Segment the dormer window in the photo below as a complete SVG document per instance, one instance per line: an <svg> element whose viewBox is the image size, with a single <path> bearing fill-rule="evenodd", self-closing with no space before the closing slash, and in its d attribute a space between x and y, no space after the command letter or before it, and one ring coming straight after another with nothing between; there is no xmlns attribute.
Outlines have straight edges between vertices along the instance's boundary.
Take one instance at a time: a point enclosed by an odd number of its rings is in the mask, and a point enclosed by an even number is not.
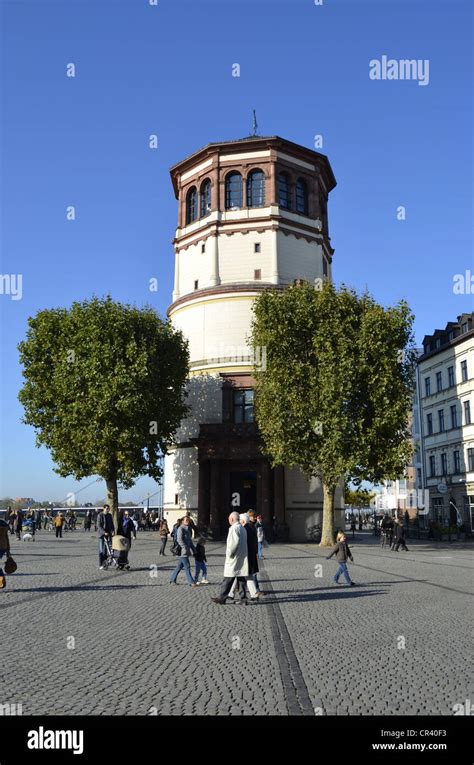
<svg viewBox="0 0 474 765"><path fill-rule="evenodd" d="M243 192L242 177L239 172L232 172L227 175L225 183L225 206L226 210L238 210L242 208L243 200Z"/></svg>
<svg viewBox="0 0 474 765"><path fill-rule="evenodd" d="M186 224L189 224L197 220L197 191L196 187L192 187L188 192L186 198Z"/></svg>
<svg viewBox="0 0 474 765"><path fill-rule="evenodd" d="M210 214L211 210L211 183L209 178L202 183L200 191L200 219Z"/></svg>
<svg viewBox="0 0 474 765"><path fill-rule="evenodd" d="M259 207L263 207L265 202L265 180L264 173L260 170L252 170L247 179L247 206L250 208Z"/></svg>

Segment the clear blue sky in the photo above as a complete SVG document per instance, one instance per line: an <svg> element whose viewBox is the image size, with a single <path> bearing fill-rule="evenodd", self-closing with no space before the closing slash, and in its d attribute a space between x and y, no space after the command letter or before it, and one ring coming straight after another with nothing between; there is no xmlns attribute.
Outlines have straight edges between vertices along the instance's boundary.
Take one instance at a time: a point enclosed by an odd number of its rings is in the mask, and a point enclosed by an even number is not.
<svg viewBox="0 0 474 765"><path fill-rule="evenodd" d="M173 279L173 238L177 209L168 173L170 166L208 142L243 137L251 131L251 109L256 108L260 135L279 135L312 148L314 134L321 134L338 183L330 198L329 215L335 279L369 291L385 305L406 297L416 315L416 341L472 306L472 295L453 295L453 275L472 267L472 3L452 0L349 2L326 0L321 8L311 0L159 0L156 8L144 0L64 0L3 2L1 40L2 50L2 274L23 274L23 298L17 301L0 294L2 317L2 450L0 494L58 500L85 485L55 476L47 450L34 448L34 430L20 423L22 412L16 396L22 382L16 347L25 334L27 317L42 309L109 292L116 299L141 305L150 301L162 315L170 301ZM415 81L371 81L368 62L383 55L396 59L430 59L429 84L423 87ZM126 496L137 501L157 485L144 478ZM81 501L95 500L104 494L98 484L77 494ZM75 204L77 220L66 222L66 206ZM151 132L159 136L158 151L147 148ZM157 294L147 290L150 277L160 280ZM66 78L66 64L76 64L76 78ZM406 206L406 221L397 221L396 208ZM241 64L241 78L231 77L234 62Z"/></svg>

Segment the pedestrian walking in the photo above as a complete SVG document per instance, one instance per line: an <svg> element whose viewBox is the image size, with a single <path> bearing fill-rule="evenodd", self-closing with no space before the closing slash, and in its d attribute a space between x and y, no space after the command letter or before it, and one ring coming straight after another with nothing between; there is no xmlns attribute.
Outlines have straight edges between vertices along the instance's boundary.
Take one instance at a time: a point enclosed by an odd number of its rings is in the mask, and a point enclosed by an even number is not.
<svg viewBox="0 0 474 765"><path fill-rule="evenodd" d="M262 515L257 515L256 531L257 531L258 555L258 559L264 559L263 552L263 548L265 540L265 536L263 523L263 519Z"/></svg>
<svg viewBox="0 0 474 765"><path fill-rule="evenodd" d="M118 565L123 567L130 568L129 564L128 555L131 547L132 537L134 530L134 526L133 521L129 514L129 510L124 510L121 514L118 524L118 535L125 537L128 541L128 550L121 550L118 559Z"/></svg>
<svg viewBox="0 0 474 765"><path fill-rule="evenodd" d="M104 568L103 563L107 556L107 551L106 540L110 543L115 532L115 528L112 517L110 513L110 505L105 504L102 511L98 515L97 519L98 535L99 563L99 570Z"/></svg>
<svg viewBox="0 0 474 765"><path fill-rule="evenodd" d="M177 584L177 578L181 570L184 569L187 582L192 588L197 586L191 574L189 556L195 553L195 548L191 538L189 526L189 518L185 517L177 530L176 537L176 544L180 547L178 562L170 578L170 584Z"/></svg>
<svg viewBox="0 0 474 765"><path fill-rule="evenodd" d="M224 570L224 577L217 597L211 598L214 603L219 604L225 604L235 578L238 579L240 600L235 602L242 604L247 604L246 593L246 579L248 575L248 556L247 533L240 522L239 512L234 511L228 517L229 527L226 546L226 556Z"/></svg>
<svg viewBox="0 0 474 765"><path fill-rule="evenodd" d="M65 519L63 514L62 513L58 511L54 520L55 532L56 538L62 538L62 531L65 523Z"/></svg>
<svg viewBox="0 0 474 765"><path fill-rule="evenodd" d="M249 568L254 568L253 578L254 580L257 592L260 592L260 587L257 575L259 570L258 565L258 550L257 525L257 518L255 513L252 509L248 511L249 523L249 528L247 531L247 535L249 559ZM253 529L253 536L249 543L250 536L249 535L249 529L251 535ZM254 553L256 557L253 557Z"/></svg>
<svg viewBox="0 0 474 765"><path fill-rule="evenodd" d="M196 584L209 584L207 577L207 568L206 564L207 560L205 552L205 539L198 536L194 543L195 545L195 580ZM202 573L202 580L198 579Z"/></svg>
<svg viewBox="0 0 474 765"><path fill-rule="evenodd" d="M86 511L84 519L84 531L90 532L91 530L92 518L92 511L89 507Z"/></svg>
<svg viewBox="0 0 474 765"><path fill-rule="evenodd" d="M246 531L247 539L248 575L246 579L246 583L251 600L256 600L263 595L259 589L257 579L257 574L259 570L258 565L258 558L257 553L258 549L257 532L254 524L250 522L249 513L240 514L240 522ZM228 597L234 597L235 590L237 586L237 579L235 579Z"/></svg>
<svg viewBox="0 0 474 765"><path fill-rule="evenodd" d="M5 522L6 522L9 529L10 534L13 535L14 533L15 517L15 513L12 509L10 505L9 507L8 505L5 517Z"/></svg>
<svg viewBox="0 0 474 765"><path fill-rule="evenodd" d="M18 541L19 540L21 539L21 535L23 523L23 513L21 509L16 510L15 519L15 530Z"/></svg>
<svg viewBox="0 0 474 765"><path fill-rule="evenodd" d="M175 523L172 528L171 535L173 540L173 544L177 544L177 533L183 519L179 518Z"/></svg>
<svg viewBox="0 0 474 765"><path fill-rule="evenodd" d="M408 551L405 540L405 530L401 521L398 518L395 523L395 532L393 544L391 549L398 552L401 545L403 551Z"/></svg>
<svg viewBox="0 0 474 765"><path fill-rule="evenodd" d="M9 523L5 520L0 519L0 561L6 555L7 561L10 556ZM4 568L0 567L0 589L5 588L6 584L6 580L3 569Z"/></svg>
<svg viewBox="0 0 474 765"><path fill-rule="evenodd" d="M159 554L164 556L169 533L169 529L166 519L161 519L159 527L159 532L161 543Z"/></svg>
<svg viewBox="0 0 474 765"><path fill-rule="evenodd" d="M356 522L354 517L352 517L351 522L350 529L352 533L352 538L356 537L355 536L356 526Z"/></svg>
<svg viewBox="0 0 474 765"><path fill-rule="evenodd" d="M197 527L195 523L191 517L191 514L189 510L186 512L186 516L189 520L189 524L190 532L192 537L196 537L199 536Z"/></svg>
<svg viewBox="0 0 474 765"><path fill-rule="evenodd" d="M339 563L339 567L334 577L334 582L337 584L342 573L348 585L355 586L355 584L351 579L347 567L347 562L348 558L353 563L353 558L347 543L346 535L342 532L338 532L336 540L336 544L327 558L327 560L331 559L335 554L337 560Z"/></svg>

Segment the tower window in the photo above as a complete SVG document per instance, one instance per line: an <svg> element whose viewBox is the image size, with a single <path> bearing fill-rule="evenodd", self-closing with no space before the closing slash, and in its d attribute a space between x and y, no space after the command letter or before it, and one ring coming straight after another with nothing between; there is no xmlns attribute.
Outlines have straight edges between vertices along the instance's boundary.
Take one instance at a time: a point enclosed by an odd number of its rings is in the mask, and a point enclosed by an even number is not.
<svg viewBox="0 0 474 765"><path fill-rule="evenodd" d="M303 178L298 178L296 185L296 211L304 215L308 215L308 196L307 185Z"/></svg>
<svg viewBox="0 0 474 765"><path fill-rule="evenodd" d="M251 389L240 389L233 391L233 419L234 423L250 423L254 422L254 391Z"/></svg>
<svg viewBox="0 0 474 765"><path fill-rule="evenodd" d="M278 176L278 190L279 206L290 211L291 207L291 190L289 177L287 173L281 172Z"/></svg>
<svg viewBox="0 0 474 765"><path fill-rule="evenodd" d="M323 259L323 274L324 276L328 276L328 265L327 260L324 256Z"/></svg>
<svg viewBox="0 0 474 765"><path fill-rule="evenodd" d="M177 494L175 494L174 500L174 504L177 505L179 504L179 495Z"/></svg>
<svg viewBox="0 0 474 765"><path fill-rule="evenodd" d="M260 170L253 170L249 175L247 179L247 206L252 208L255 207L263 207L265 200L265 180L264 173Z"/></svg>
<svg viewBox="0 0 474 765"><path fill-rule="evenodd" d="M200 218L204 217L210 214L211 210L211 183L209 178L202 183L200 191Z"/></svg>
<svg viewBox="0 0 474 765"><path fill-rule="evenodd" d="M256 253L260 253L261 251L261 244L259 243L255 243L254 246L254 252Z"/></svg>
<svg viewBox="0 0 474 765"><path fill-rule="evenodd" d="M323 193L321 193L320 200L321 215L323 230L326 231L328 230L328 226L327 205L327 201Z"/></svg>
<svg viewBox="0 0 474 765"><path fill-rule="evenodd" d="M225 206L226 210L239 209L242 207L243 190L242 177L239 172L232 172L227 175L225 183Z"/></svg>
<svg viewBox="0 0 474 765"><path fill-rule="evenodd" d="M254 270L254 279L257 280L261 280L261 269L258 269Z"/></svg>
<svg viewBox="0 0 474 765"><path fill-rule="evenodd" d="M194 283L194 290L198 290L198 280L195 280Z"/></svg>
<svg viewBox="0 0 474 765"><path fill-rule="evenodd" d="M186 202L186 224L189 224L193 222L197 219L197 191L196 187L192 187L187 193Z"/></svg>
<svg viewBox="0 0 474 765"><path fill-rule="evenodd" d="M205 244L204 242L201 246L201 253L205 253Z"/></svg>

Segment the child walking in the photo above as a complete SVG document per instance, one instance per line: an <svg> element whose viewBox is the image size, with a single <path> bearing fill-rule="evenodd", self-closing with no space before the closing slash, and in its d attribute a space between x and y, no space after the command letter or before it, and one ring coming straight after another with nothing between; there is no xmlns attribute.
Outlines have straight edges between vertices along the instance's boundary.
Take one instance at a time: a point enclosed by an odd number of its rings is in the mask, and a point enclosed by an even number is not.
<svg viewBox="0 0 474 765"><path fill-rule="evenodd" d="M341 531L337 533L336 544L329 556L327 556L327 561L335 555L339 563L339 567L334 577L334 581L337 585L340 575L343 574L348 585L352 586L356 586L355 584L351 579L347 567L347 562L348 558L353 563L353 558L348 545L345 533Z"/></svg>
<svg viewBox="0 0 474 765"><path fill-rule="evenodd" d="M206 563L207 559L205 553L205 541L202 537L198 537L194 544L195 544L195 580L196 584L208 584L207 575L207 568ZM203 579L199 580L199 577L202 572Z"/></svg>

